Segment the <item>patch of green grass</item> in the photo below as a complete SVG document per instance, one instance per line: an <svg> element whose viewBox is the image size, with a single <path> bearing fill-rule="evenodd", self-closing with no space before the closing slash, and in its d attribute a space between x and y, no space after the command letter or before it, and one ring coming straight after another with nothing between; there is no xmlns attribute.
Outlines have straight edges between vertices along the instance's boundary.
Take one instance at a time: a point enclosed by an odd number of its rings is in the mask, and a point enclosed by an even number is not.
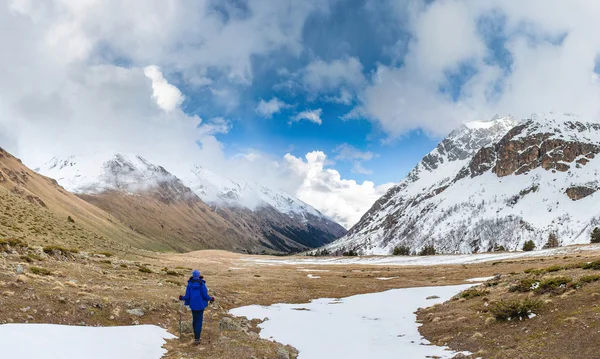
<svg viewBox="0 0 600 359"><path fill-rule="evenodd" d="M182 267L179 266L174 269L185 270L191 271L193 270L192 268Z"/></svg>
<svg viewBox="0 0 600 359"><path fill-rule="evenodd" d="M475 288L471 288L464 291L459 294L458 297L464 299L469 300L477 297L481 297L486 295L489 294L489 291L476 289Z"/></svg>
<svg viewBox="0 0 600 359"><path fill-rule="evenodd" d="M541 275L545 273L545 271L544 269L534 268L529 268L524 271L524 273L529 274L537 275Z"/></svg>
<svg viewBox="0 0 600 359"><path fill-rule="evenodd" d="M3 238L5 239L0 239L0 247L28 247L27 243L26 243L19 239L15 238Z"/></svg>
<svg viewBox="0 0 600 359"><path fill-rule="evenodd" d="M176 271L169 270L165 272L167 273L165 274L172 276L178 276L182 275L180 273Z"/></svg>
<svg viewBox="0 0 600 359"><path fill-rule="evenodd" d="M105 264L112 264L112 262L113 261L109 260L105 259L107 260L101 260L98 262Z"/></svg>
<svg viewBox="0 0 600 359"><path fill-rule="evenodd" d="M43 275L45 276L52 275L52 272L49 270L45 268L32 266L32 267L29 268L31 272L32 273L38 275Z"/></svg>
<svg viewBox="0 0 600 359"><path fill-rule="evenodd" d="M128 268L129 267L125 264L120 264L120 267L124 268Z"/></svg>
<svg viewBox="0 0 600 359"><path fill-rule="evenodd" d="M511 292L518 292L525 293L534 290L539 283L539 281L534 279L528 278L520 280L516 285L510 287L509 290Z"/></svg>
<svg viewBox="0 0 600 359"><path fill-rule="evenodd" d="M600 275L588 275L580 278L579 283L582 284L588 284L593 282L600 281Z"/></svg>
<svg viewBox="0 0 600 359"><path fill-rule="evenodd" d="M600 260L598 260L588 263L582 263L581 266L582 269L591 270L600 270Z"/></svg>
<svg viewBox="0 0 600 359"><path fill-rule="evenodd" d="M43 250L46 254L51 255L55 253L58 253L66 256L72 253L74 254L79 253L79 250L75 248L68 249L58 245L51 245L43 248Z"/></svg>
<svg viewBox="0 0 600 359"><path fill-rule="evenodd" d="M142 266L139 268L139 272L146 273L152 273L154 272L150 269L144 266Z"/></svg>
<svg viewBox="0 0 600 359"><path fill-rule="evenodd" d="M559 294L565 291L570 283L572 282L572 278L562 276L564 277L555 277L547 279L540 281L539 286L534 290L538 294L544 294L546 293Z"/></svg>
<svg viewBox="0 0 600 359"><path fill-rule="evenodd" d="M488 308L490 312L497 321L504 321L516 319L522 320L523 319L528 319L531 314L536 314L543 307L543 301L528 298L523 300L510 300L508 301L502 300L491 303Z"/></svg>
<svg viewBox="0 0 600 359"><path fill-rule="evenodd" d="M556 265L549 267L544 270L548 273L557 272L561 270L565 269L565 268L559 265Z"/></svg>
<svg viewBox="0 0 600 359"><path fill-rule="evenodd" d="M22 255L20 257L21 259L29 263L33 263L35 261L43 261L43 258L35 254L29 253L30 254Z"/></svg>

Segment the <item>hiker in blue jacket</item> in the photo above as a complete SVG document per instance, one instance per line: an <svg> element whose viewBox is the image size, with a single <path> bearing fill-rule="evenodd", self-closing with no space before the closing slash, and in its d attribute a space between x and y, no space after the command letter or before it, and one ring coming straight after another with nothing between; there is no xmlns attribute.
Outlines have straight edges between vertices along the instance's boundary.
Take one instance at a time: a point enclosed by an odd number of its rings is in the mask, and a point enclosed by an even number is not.
<svg viewBox="0 0 600 359"><path fill-rule="evenodd" d="M193 317L193 324L195 339L194 345L199 345L203 322L204 309L208 306L208 302L214 302L215 298L210 296L209 296L205 281L198 270L194 270L191 277L188 281L185 295L178 298L184 301L185 305L190 307Z"/></svg>

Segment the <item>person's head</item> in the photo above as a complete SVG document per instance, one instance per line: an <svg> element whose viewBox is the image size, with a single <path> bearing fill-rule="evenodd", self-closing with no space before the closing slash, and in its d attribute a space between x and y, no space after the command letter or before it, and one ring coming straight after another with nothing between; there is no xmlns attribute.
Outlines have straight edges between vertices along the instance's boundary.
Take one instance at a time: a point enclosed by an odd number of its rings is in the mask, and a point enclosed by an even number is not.
<svg viewBox="0 0 600 359"><path fill-rule="evenodd" d="M200 271L196 270L193 270L192 275L193 278L196 279L200 279L201 275Z"/></svg>

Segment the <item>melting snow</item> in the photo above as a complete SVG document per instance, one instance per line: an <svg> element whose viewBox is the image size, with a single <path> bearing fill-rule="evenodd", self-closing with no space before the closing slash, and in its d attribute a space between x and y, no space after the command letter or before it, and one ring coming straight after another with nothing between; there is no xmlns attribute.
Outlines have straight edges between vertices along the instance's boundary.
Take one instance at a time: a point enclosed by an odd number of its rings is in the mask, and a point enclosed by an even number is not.
<svg viewBox="0 0 600 359"><path fill-rule="evenodd" d="M307 277L311 279L319 279L322 277L318 276L315 276L311 274L308 274Z"/></svg>
<svg viewBox="0 0 600 359"><path fill-rule="evenodd" d="M443 347L433 346L420 336L414 312L419 308L444 302L459 292L473 285L413 288L392 290L380 293L361 295L335 300L330 298L318 299L304 305L278 304L269 307L251 306L234 309L229 312L236 316L244 316L250 319L270 319L260 324L262 338L269 339L294 346L300 352L299 359L331 359L334 352L336 358L356 359L371 358L385 359L408 358L415 359L435 357L442 358L451 358L458 354ZM430 296L440 296L436 300L426 300Z"/></svg>
<svg viewBox="0 0 600 359"><path fill-rule="evenodd" d="M495 278L495 276L489 276L491 277L488 277L472 278L464 280L467 282L479 283L484 282L491 280Z"/></svg>
<svg viewBox="0 0 600 359"><path fill-rule="evenodd" d="M400 277L382 277L380 278L375 278L378 280L383 280L383 281L395 279Z"/></svg>
<svg viewBox="0 0 600 359"><path fill-rule="evenodd" d="M164 329L156 326L146 325L126 327L85 327L44 324L5 324L0 326L0 357L6 358L49 359L77 359L81 358L92 359L144 359L161 358L167 351L161 347L165 344L165 339L171 339L176 338Z"/></svg>

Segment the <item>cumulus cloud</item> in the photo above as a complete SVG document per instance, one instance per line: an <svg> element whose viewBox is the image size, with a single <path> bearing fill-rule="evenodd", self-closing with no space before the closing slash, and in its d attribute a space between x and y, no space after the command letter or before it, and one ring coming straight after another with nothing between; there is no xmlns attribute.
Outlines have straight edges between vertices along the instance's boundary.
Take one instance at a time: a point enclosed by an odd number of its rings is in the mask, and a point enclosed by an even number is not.
<svg viewBox="0 0 600 359"><path fill-rule="evenodd" d="M373 182L365 181L361 184L353 180L343 179L338 171L327 167L327 157L322 151L314 151L306 154L305 158L299 158L289 154L285 155L286 164L293 173L302 180L300 187L296 190L297 196L302 200L313 205L345 227L349 228L356 223L378 198L382 196L393 184L389 183L377 186Z"/></svg>
<svg viewBox="0 0 600 359"><path fill-rule="evenodd" d="M295 116L290 119L290 123L295 122L299 122L304 120L315 123L319 125L323 124L322 123L321 115L322 113L322 109L318 108L320 109L302 111Z"/></svg>
<svg viewBox="0 0 600 359"><path fill-rule="evenodd" d="M268 101L260 100L255 109L256 112L261 116L267 118L271 118L274 114L278 113L282 110L291 107L291 106L280 100L276 97L274 97Z"/></svg>
<svg viewBox="0 0 600 359"><path fill-rule="evenodd" d="M570 2L568 6L557 0L546 1L536 0L525 2L495 0L486 2L476 1L449 0L436 2L415 1L397 11L411 38L397 65L379 64L369 83L360 93L360 104L347 118L365 117L370 119L392 137L397 137L408 131L419 128L437 136L443 135L462 122L490 117L496 114L512 114L518 117L527 117L533 112L576 112L593 122L600 120L600 83L595 80L600 49L600 40L595 35L600 29L596 20L600 13L600 4L582 0Z"/></svg>
<svg viewBox="0 0 600 359"><path fill-rule="evenodd" d="M170 84L164 77L159 67L157 66L148 66L144 68L144 74L152 81L153 97L156 101L158 106L167 111L171 111L180 106L184 99L184 97L178 88Z"/></svg>

